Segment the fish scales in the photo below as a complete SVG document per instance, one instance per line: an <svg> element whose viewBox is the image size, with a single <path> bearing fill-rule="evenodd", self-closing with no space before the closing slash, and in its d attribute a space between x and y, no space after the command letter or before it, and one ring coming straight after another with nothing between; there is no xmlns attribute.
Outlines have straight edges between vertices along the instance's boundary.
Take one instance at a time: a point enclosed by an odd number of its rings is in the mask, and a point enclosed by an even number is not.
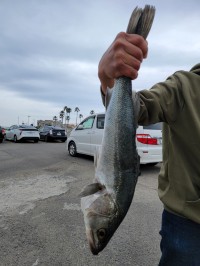
<svg viewBox="0 0 200 266"><path fill-rule="evenodd" d="M139 106L136 97L132 97L132 84L130 79L126 77L121 77L116 79L111 98L106 111L104 134L101 149L96 161L95 178L93 183L84 188L81 194L81 207L84 214L84 219L87 239L92 253L96 255L103 250L123 220L127 213L133 198L139 172L139 160L137 152L135 139L136 135L137 121L137 115ZM135 8L130 18L127 30L128 33L136 33L141 35L146 38L151 27L155 12L155 8L146 4L145 9Z"/></svg>
<svg viewBox="0 0 200 266"><path fill-rule="evenodd" d="M135 137L136 131L136 119L133 110L134 110L132 98L132 87L131 80L125 77L121 77L115 81L115 88L113 92L112 97L106 112L104 137L102 143L102 151L100 155L96 171L96 175L106 187L107 191L111 192L117 203L123 207L122 212L126 210L124 210L124 204L119 202L126 200L128 204L125 205L127 208L131 201L139 170L139 161L136 149ZM130 189L130 197L124 197L124 193L128 192Z"/></svg>

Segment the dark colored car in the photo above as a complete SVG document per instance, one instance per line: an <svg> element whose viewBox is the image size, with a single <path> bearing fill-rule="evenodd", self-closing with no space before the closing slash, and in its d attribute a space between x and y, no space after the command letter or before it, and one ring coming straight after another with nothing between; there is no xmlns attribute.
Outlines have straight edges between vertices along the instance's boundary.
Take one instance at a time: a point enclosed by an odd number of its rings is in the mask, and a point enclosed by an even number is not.
<svg viewBox="0 0 200 266"><path fill-rule="evenodd" d="M65 129L57 126L49 126L45 125L44 127L39 129L40 139L46 141L46 142L55 140L59 140L63 142L65 142L67 139L67 137Z"/></svg>
<svg viewBox="0 0 200 266"><path fill-rule="evenodd" d="M4 131L2 127L0 125L0 142L1 144L4 138Z"/></svg>

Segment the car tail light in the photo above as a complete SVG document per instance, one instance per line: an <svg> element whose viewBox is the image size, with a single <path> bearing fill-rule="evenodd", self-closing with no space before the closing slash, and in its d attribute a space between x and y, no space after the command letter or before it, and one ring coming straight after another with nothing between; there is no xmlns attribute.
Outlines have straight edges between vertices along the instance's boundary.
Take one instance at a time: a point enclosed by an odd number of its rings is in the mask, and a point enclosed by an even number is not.
<svg viewBox="0 0 200 266"><path fill-rule="evenodd" d="M159 145L158 140L157 138L153 138L148 134L137 134L136 137L138 142L143 143L141 144L155 145Z"/></svg>

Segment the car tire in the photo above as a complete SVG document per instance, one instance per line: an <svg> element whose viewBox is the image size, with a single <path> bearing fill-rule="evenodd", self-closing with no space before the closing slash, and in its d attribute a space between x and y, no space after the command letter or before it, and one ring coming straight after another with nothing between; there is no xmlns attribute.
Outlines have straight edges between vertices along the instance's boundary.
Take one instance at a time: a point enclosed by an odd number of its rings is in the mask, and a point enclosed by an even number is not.
<svg viewBox="0 0 200 266"><path fill-rule="evenodd" d="M74 157L77 156L77 151L75 142L71 141L68 146L68 149L70 156Z"/></svg>
<svg viewBox="0 0 200 266"><path fill-rule="evenodd" d="M14 135L14 142L17 143L18 142L17 137L18 136Z"/></svg>

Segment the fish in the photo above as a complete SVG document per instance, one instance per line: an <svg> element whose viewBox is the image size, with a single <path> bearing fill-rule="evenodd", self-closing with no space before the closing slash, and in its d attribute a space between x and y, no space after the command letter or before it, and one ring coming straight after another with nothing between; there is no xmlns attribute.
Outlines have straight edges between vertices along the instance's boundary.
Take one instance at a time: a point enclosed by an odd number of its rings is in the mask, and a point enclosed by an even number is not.
<svg viewBox="0 0 200 266"><path fill-rule="evenodd" d="M95 177L93 183L86 186L80 194L81 198L81 208L84 215L84 220L87 240L91 251L93 255L97 255L105 248L119 226L122 222L126 215L132 202L139 173L139 157L137 151L136 142L137 116L139 110L139 106L137 96L132 89L132 82L130 78L126 77L119 77L115 82L113 91L109 102L106 106L105 124L103 138L101 147L95 158ZM136 7L132 12L127 29L127 33L136 33L141 35L146 38L151 28L155 12L155 7L146 5L144 9Z"/></svg>

